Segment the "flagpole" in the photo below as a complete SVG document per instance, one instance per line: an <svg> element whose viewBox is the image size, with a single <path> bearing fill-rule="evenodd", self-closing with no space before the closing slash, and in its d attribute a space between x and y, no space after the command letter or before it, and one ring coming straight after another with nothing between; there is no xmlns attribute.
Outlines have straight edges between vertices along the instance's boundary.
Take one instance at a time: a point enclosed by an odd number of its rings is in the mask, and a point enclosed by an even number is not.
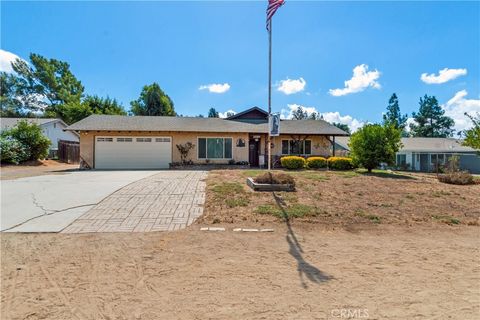
<svg viewBox="0 0 480 320"><path fill-rule="evenodd" d="M274 19L270 19L269 26L269 64L268 79L269 83L268 92L268 118L270 124L271 118L271 80L272 58L272 20ZM267 154L268 170L271 170L271 144L270 125L268 125L268 129L267 150Z"/></svg>

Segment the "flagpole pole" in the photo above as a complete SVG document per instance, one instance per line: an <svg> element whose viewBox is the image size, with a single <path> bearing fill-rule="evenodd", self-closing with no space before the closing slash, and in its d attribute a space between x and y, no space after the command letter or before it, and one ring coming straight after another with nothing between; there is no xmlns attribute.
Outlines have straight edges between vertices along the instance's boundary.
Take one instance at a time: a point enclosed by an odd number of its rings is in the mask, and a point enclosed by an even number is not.
<svg viewBox="0 0 480 320"><path fill-rule="evenodd" d="M268 79L269 83L268 92L268 110L269 124L271 120L271 81L272 59L272 20L274 19L270 19L269 26L269 64ZM267 152L268 171L269 170L271 170L271 143L270 126L268 126Z"/></svg>

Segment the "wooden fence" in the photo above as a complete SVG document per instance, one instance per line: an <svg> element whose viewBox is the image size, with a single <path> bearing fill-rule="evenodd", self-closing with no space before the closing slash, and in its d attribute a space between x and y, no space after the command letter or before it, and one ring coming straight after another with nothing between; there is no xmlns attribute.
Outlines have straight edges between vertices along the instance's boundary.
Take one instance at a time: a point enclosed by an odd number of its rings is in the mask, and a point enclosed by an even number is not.
<svg viewBox="0 0 480 320"><path fill-rule="evenodd" d="M79 142L72 141L60 140L58 143L58 159L63 162L70 163L79 163L80 159L80 147Z"/></svg>

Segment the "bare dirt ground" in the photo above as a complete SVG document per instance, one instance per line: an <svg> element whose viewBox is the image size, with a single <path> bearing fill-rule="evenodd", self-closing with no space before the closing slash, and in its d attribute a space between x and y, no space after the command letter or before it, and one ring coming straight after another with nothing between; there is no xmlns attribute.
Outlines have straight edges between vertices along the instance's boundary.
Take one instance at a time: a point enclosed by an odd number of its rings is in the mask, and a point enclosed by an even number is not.
<svg viewBox="0 0 480 320"><path fill-rule="evenodd" d="M480 252L478 227L438 225L431 227L372 226L354 233L343 230L329 230L309 224L294 223L291 227L279 223L268 225L276 229L274 233L204 232L194 225L183 231L167 233L107 234L1 234L1 319L342 319L341 314L357 314L356 319L477 319L480 306L479 268Z"/></svg>
<svg viewBox="0 0 480 320"><path fill-rule="evenodd" d="M480 184L463 186L440 183L433 174L398 173L379 172L370 174L351 171L285 171L296 179L296 192L254 192L244 184L248 176L252 177L264 172L259 170L219 170L210 172L207 179L207 197L202 222L207 224L218 223L247 224L254 222L261 224L282 220L285 212L297 220L330 227L356 228L361 225L382 224L408 225L419 224L455 224L480 225Z"/></svg>
<svg viewBox="0 0 480 320"><path fill-rule="evenodd" d="M391 176L387 174L366 175L353 172L295 172L297 193L254 193L245 186L245 179L258 171L210 171L207 181L207 198L204 216L199 222L182 231L168 233L58 234L1 234L1 319L346 319L438 319L478 319L480 306L480 234L478 225L480 185L456 186L441 184L430 175ZM232 232L239 226L273 228L273 233ZM213 225L227 228L224 232L199 231L201 225Z"/></svg>
<svg viewBox="0 0 480 320"><path fill-rule="evenodd" d="M2 164L0 168L0 180L10 180L25 177L35 176L47 174L62 174L62 172L78 169L79 165L77 164L70 164L64 163L54 160L44 160L32 162L28 164L14 165L8 165Z"/></svg>

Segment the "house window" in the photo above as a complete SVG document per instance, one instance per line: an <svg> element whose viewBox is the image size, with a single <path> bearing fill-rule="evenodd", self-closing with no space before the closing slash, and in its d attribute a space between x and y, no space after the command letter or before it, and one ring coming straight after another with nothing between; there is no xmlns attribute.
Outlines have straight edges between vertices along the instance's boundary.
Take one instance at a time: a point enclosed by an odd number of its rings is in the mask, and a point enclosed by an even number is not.
<svg viewBox="0 0 480 320"><path fill-rule="evenodd" d="M170 142L170 138L166 137L167 138L157 138L156 137L155 142Z"/></svg>
<svg viewBox="0 0 480 320"><path fill-rule="evenodd" d="M397 154L396 157L396 162L397 166L402 166L406 164L406 154Z"/></svg>
<svg viewBox="0 0 480 320"><path fill-rule="evenodd" d="M311 154L311 140L282 140L282 154L286 155L289 154L302 154L307 155Z"/></svg>
<svg viewBox="0 0 480 320"><path fill-rule="evenodd" d="M132 142L132 138L117 138L117 142Z"/></svg>
<svg viewBox="0 0 480 320"><path fill-rule="evenodd" d="M152 139L150 138L136 138L136 141L139 142L152 142Z"/></svg>
<svg viewBox="0 0 480 320"><path fill-rule="evenodd" d="M232 138L198 138L198 159L232 159Z"/></svg>

